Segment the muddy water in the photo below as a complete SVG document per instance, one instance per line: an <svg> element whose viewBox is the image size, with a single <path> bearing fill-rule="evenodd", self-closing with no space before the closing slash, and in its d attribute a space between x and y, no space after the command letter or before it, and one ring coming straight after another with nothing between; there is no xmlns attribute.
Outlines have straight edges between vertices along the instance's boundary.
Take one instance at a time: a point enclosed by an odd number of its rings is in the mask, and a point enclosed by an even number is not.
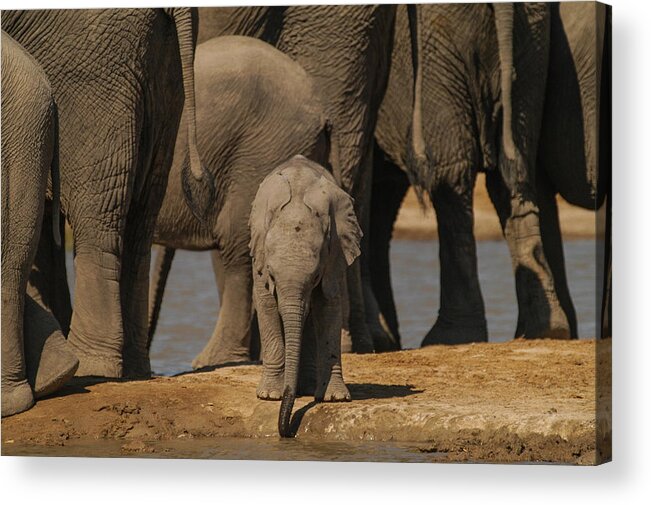
<svg viewBox="0 0 651 505"><path fill-rule="evenodd" d="M261 438L255 439L222 437L207 439L179 439L168 441L129 442L118 440L66 441L65 445L46 447L24 444L3 444L3 454L18 456L131 457L143 458L208 459L297 461L319 460L326 461L387 462L430 462L445 461L445 454L432 452L422 444L353 441L339 442L307 441L298 439Z"/></svg>
<svg viewBox="0 0 651 505"><path fill-rule="evenodd" d="M156 374L170 375L189 370L191 362L210 337L216 321L219 304L209 253L178 251L169 278L158 327L151 353L152 367ZM393 242L391 250L393 284L404 348L417 347L435 320L438 308L439 284L438 243L434 241L415 241L402 240ZM513 338L517 315L515 288L507 246L504 242L483 241L478 243L480 280L486 308L490 341L504 341ZM567 241L565 245L566 264L571 292L577 313L580 338L594 338L596 330L595 287L595 247L593 241ZM71 266L72 258L69 253L69 277L74 277Z"/></svg>

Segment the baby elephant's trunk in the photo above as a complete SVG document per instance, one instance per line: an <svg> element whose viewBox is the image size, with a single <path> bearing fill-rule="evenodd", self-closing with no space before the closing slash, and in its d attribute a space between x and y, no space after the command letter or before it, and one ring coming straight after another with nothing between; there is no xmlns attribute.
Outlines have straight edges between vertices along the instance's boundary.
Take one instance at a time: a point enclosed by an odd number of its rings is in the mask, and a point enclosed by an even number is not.
<svg viewBox="0 0 651 505"><path fill-rule="evenodd" d="M292 411L296 395L298 378L301 342L305 311L305 304L300 297L279 305L284 328L285 340L285 365L284 390L279 414L278 425L279 435L284 438L293 436L290 430L290 424Z"/></svg>
<svg viewBox="0 0 651 505"><path fill-rule="evenodd" d="M295 391L294 393L288 385L284 391L282 398L278 422L278 430L281 437L288 438L292 437L290 429L290 424L292 411L295 399Z"/></svg>

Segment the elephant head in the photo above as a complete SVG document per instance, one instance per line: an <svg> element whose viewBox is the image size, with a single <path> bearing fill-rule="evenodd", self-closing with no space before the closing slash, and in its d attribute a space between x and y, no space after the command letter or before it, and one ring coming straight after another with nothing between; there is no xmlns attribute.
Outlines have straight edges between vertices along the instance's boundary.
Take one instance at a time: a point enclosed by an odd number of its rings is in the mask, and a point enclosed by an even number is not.
<svg viewBox="0 0 651 505"><path fill-rule="evenodd" d="M261 184L255 199L250 217L251 241L250 245L253 262L254 276L260 276L269 292L275 296L284 331L285 349L285 365L284 388L279 418L279 433L287 437L291 412L296 394L302 334L309 310L312 291L319 286L326 298L339 296L339 283L343 278L346 266L350 266L360 253L361 232L354 213L352 198L337 186L332 176L321 166L301 156L296 156L272 172Z"/></svg>

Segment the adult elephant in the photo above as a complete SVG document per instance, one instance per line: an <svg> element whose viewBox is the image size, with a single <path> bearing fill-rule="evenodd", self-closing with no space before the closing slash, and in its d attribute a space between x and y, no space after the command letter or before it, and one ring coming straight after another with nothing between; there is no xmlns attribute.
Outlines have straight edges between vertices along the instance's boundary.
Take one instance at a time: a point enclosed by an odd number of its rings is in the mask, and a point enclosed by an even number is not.
<svg viewBox="0 0 651 505"><path fill-rule="evenodd" d="M536 183L541 213L541 232L545 254L552 269L556 289L573 326L572 331L576 334L576 321L567 283L556 200L557 193L570 203L597 212L596 228L598 245L597 256L598 279L602 279L601 336L610 336L610 238L611 173L611 90L610 7L601 3L551 3L551 41L545 105L536 168Z"/></svg>
<svg viewBox="0 0 651 505"><path fill-rule="evenodd" d="M393 55L393 72L379 118L376 136L379 147L374 176L373 237L375 291L389 323L398 327L388 273L388 251L392 225L409 182L428 192L436 208L439 225L441 272L441 310L438 321L422 343L457 343L487 339L483 305L477 277L475 245L472 233L472 190L477 170L486 170L488 184L513 255L519 307L516 336L576 337L576 317L567 286L555 196L557 192L572 203L594 209L599 208L609 190L610 173L609 146L609 54L605 7L584 4L542 6L515 6L513 69L517 77L510 94L519 121L512 123L513 137L529 141L522 146L540 146L533 152L520 148L527 162L515 186L502 162L497 162L506 124L499 121L504 72L511 72L496 49L492 9L489 5L433 6L423 9L424 41L432 40L423 53L423 130L430 160L429 165L415 164L408 137L409 100L400 100L400 78L413 79L409 71L410 52L406 40L406 15L398 14L396 43ZM527 11L540 14L540 30L520 30ZM516 132L529 123L543 122L538 135L535 128L528 138ZM609 280L609 248L607 242L605 264L605 285ZM516 213L518 201L531 211L518 218ZM545 65L545 47L534 44L549 41L549 62ZM525 265L537 263L548 268L528 269ZM526 220L539 221L539 226L525 226ZM541 118L540 92L545 93ZM544 282L530 273L544 273ZM393 202L386 207L379 203L383 201ZM442 329L455 325L459 330ZM510 204L508 194L516 196Z"/></svg>
<svg viewBox="0 0 651 505"><path fill-rule="evenodd" d="M394 27L395 5L374 5L330 6L317 6L213 8L199 9L199 35L201 42L220 35L244 35L259 38L278 48L300 64L311 75L322 94L327 116L332 121L332 134L339 146L339 172L334 175L342 187L354 197L357 216L363 230L368 230L371 173L372 137L378 111L387 83ZM378 311L370 283L370 273L363 258L349 269L350 327L355 352L366 352L391 347L393 337L378 323ZM368 250L368 243L364 241L362 257Z"/></svg>
<svg viewBox="0 0 651 505"><path fill-rule="evenodd" d="M545 256L539 231L539 209L534 172L544 102L550 31L550 13L547 4L437 4L420 6L409 21L406 9L399 8L389 84L379 115L375 135L377 146L376 184L372 214L374 222L371 231L376 293L389 325L398 330L388 273L388 245L393 221L408 184L404 172L419 191L429 194L435 208L439 225L439 252L441 264L441 303L437 321L423 340L423 344L479 342L487 340L485 312L477 274L476 246L473 234L472 193L477 172L486 170L491 196L499 212L502 225L510 247L516 279L519 316L516 336L566 338L570 336L570 325L554 288L554 280ZM409 23L416 26L417 52L412 54L409 33Z"/></svg>
<svg viewBox="0 0 651 505"><path fill-rule="evenodd" d="M195 145L193 62L197 14L191 9L89 9L70 10L2 11L2 25L41 65L49 79L58 108L61 176L61 202L74 236L75 300L68 339L80 362L77 375L149 377L150 369L147 347L147 295L151 241L156 218L163 197L185 96L189 143ZM194 177L201 178L203 174L194 146L189 152Z"/></svg>
<svg viewBox="0 0 651 505"><path fill-rule="evenodd" d="M37 62L17 43L3 31L2 36L2 133L2 319L1 324L2 350L2 417L22 412L32 406L36 397L52 393L74 375L79 362L68 346L55 318L26 293L29 273L37 251L49 179L51 174L51 199L56 212L59 203L58 158L56 107L49 82ZM43 226L52 230L60 249L61 245L57 222L48 221Z"/></svg>

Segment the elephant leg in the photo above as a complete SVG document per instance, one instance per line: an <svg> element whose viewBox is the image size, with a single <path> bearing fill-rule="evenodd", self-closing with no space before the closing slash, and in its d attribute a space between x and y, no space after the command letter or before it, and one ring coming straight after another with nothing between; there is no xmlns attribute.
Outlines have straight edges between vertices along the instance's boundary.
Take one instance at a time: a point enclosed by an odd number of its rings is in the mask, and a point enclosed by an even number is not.
<svg viewBox="0 0 651 505"><path fill-rule="evenodd" d="M223 299L224 293L224 277L225 279L224 266L223 261L220 254L218 250L211 250L211 261L218 291L218 294L220 301Z"/></svg>
<svg viewBox="0 0 651 505"><path fill-rule="evenodd" d="M341 317L341 300L337 297L328 300L319 289L314 289L312 297L312 306L311 317L313 321L313 327L316 333L317 354L316 379L317 384L315 395L317 401L333 402L338 401L351 401L351 395L343 379L341 363L341 341L340 337Z"/></svg>
<svg viewBox="0 0 651 505"><path fill-rule="evenodd" d="M121 283L121 298L123 318L124 337L123 358L123 373L125 377L136 378L149 378L151 374L148 347L148 299L151 241L146 238L147 233L143 231L143 238L136 238L131 230L144 229L143 220L135 218L134 223L128 223L125 245Z"/></svg>
<svg viewBox="0 0 651 505"><path fill-rule="evenodd" d="M405 173L396 165L390 162L376 145L376 154L374 158L373 188L371 202L370 227L370 268L372 288L379 306L382 319L396 340L396 349L401 347L398 321L391 281L390 256L390 243L395 222L401 205L410 184Z"/></svg>
<svg viewBox="0 0 651 505"><path fill-rule="evenodd" d="M151 374L149 355L149 277L151 262L151 249L156 221L165 193L169 169L171 165L173 152L165 147L174 144L176 130L172 129L156 130L151 133L151 139L148 138L149 128L145 128L142 137L141 148L140 169L135 173L140 174L142 178L136 177L133 194L126 221L121 284L121 299L123 315L124 341L123 353L124 376L135 378L149 378Z"/></svg>
<svg viewBox="0 0 651 505"><path fill-rule="evenodd" d="M473 190L475 178L474 172L471 177L465 178L456 184L442 183L430 194L437 216L439 234L440 282L440 307L437 321L425 337L421 345L444 344L458 344L474 342L486 342L488 337L484 305L478 277L476 245L473 229Z"/></svg>
<svg viewBox="0 0 651 505"><path fill-rule="evenodd" d="M53 219L52 212L52 204L48 201L45 205L43 223L37 253L30 274L27 291L30 296L52 313L58 322L64 335L68 335L72 314L72 308L67 276L67 270L65 258L65 243L58 247L55 242L51 224ZM65 218L62 213L59 220L60 226L60 236L64 241L65 233Z"/></svg>
<svg viewBox="0 0 651 505"><path fill-rule="evenodd" d="M350 333L352 352L357 353L370 353L374 352L374 346L373 339L366 324L365 317L365 312L360 263L362 258L358 258L349 268L347 272L347 289L350 309L349 310L349 317L348 330Z"/></svg>
<svg viewBox="0 0 651 505"><path fill-rule="evenodd" d="M68 382L74 375L79 365L79 361L62 333L57 321L48 310L28 295L25 300L24 323L24 338L27 378L34 391L35 397L39 398L53 393Z"/></svg>
<svg viewBox="0 0 651 505"><path fill-rule="evenodd" d="M223 261L218 250L211 250L211 259L220 301L223 300L224 292L224 278L225 278ZM250 346L250 359L256 361L260 359L261 353L261 343L258 323L254 313L251 315Z"/></svg>
<svg viewBox="0 0 651 505"><path fill-rule="evenodd" d="M198 356L194 359L192 366L196 369L208 366L250 361L249 355L251 322L252 316L252 278L251 263L247 262L233 265L224 265L224 279L223 296L217 324L210 340Z"/></svg>
<svg viewBox="0 0 651 505"><path fill-rule="evenodd" d="M498 213L505 238L509 246L515 277L518 306L518 320L514 337L535 338L570 338L571 334L569 323L556 294L552 273L545 257L540 231L539 210L536 202L518 195L512 196L512 192L507 186L500 172L496 170L487 173L486 184L489 195Z"/></svg>
<svg viewBox="0 0 651 505"><path fill-rule="evenodd" d="M122 310L120 304L120 259L116 250L102 250L88 247L76 239L76 252L74 261L75 273L75 297L73 314L68 339L80 361L77 375L84 376L88 375L110 377L122 377L122 347L123 343ZM114 236L116 247L120 237ZM80 234L79 227L75 235Z"/></svg>
<svg viewBox="0 0 651 505"><path fill-rule="evenodd" d="M363 169L364 181L358 185L360 202L358 213L360 220L360 225L364 233L361 241L360 272L362 285L363 303L365 314L365 322L372 339L374 350L379 352L396 349L398 346L396 337L392 334L382 315L379 305L375 297L372 284L371 265L371 200L373 164L372 147L372 141L369 145L369 151L363 163Z"/></svg>
<svg viewBox="0 0 651 505"><path fill-rule="evenodd" d="M149 312L147 349L150 351L156 329L164 296L164 292L168 277L176 250L173 248L159 246L153 270L153 277L150 281L149 292Z"/></svg>
<svg viewBox="0 0 651 505"><path fill-rule="evenodd" d="M263 367L263 373L257 389L257 397L264 400L281 400L284 387L284 365L285 349L281 323L276 300L265 288L262 282L257 279L254 282L253 294L260 332Z"/></svg>
<svg viewBox="0 0 651 505"><path fill-rule="evenodd" d="M73 233L75 249L74 267L75 272L74 304L68 339L80 361L77 376L97 376L118 378L123 376L123 359L124 333L120 286L123 264L124 232L127 219L128 200L133 186L130 175L137 173L136 147L133 142L132 135L115 137L119 141L115 145L94 147L95 151L88 153L89 160L82 157L68 161L71 166L88 166L86 173L95 175L94 179L79 182L80 189L73 192L67 213ZM113 119L110 131L131 132L133 121L129 114ZM62 173L62 193L71 182ZM119 154L106 158L104 150Z"/></svg>
<svg viewBox="0 0 651 505"><path fill-rule="evenodd" d="M1 343L0 347L1 361L1 417L12 415L28 410L34 403L34 396L26 375L25 343L24 334L25 294L30 268L34 258L42 222L46 175L39 165L32 162L40 160L36 155L39 151L28 150L31 144L18 144L9 120L6 129L3 123L2 148L3 164L1 174L2 193L1 250L1 276L0 291L1 295L0 328Z"/></svg>
<svg viewBox="0 0 651 505"><path fill-rule="evenodd" d="M2 366L1 385L1 416L4 417L22 412L30 408L34 403L34 396L26 376L26 367L24 351L23 324L24 302L24 296L20 294L21 272L10 268L8 259L3 254L1 292L2 300L1 323L1 362ZM3 236L5 231L3 225Z"/></svg>
<svg viewBox="0 0 651 505"><path fill-rule="evenodd" d="M538 170L537 179L537 194L540 211L540 228L544 253L552 273L555 289L560 305L568 320L571 338L578 338L577 321L575 309L572 301L566 276L563 246L557 206L556 195L547 177L542 170Z"/></svg>

